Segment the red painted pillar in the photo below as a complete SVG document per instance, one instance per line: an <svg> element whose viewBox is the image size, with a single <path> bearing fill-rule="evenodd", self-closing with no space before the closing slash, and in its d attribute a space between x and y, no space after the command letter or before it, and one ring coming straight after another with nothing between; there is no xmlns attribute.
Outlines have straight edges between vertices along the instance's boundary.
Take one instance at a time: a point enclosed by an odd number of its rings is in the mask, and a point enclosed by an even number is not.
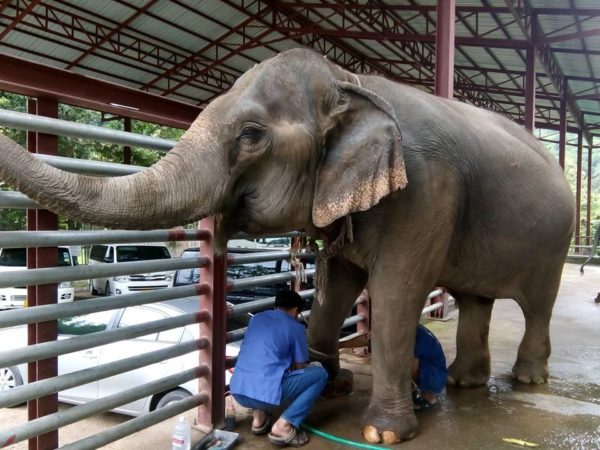
<svg viewBox="0 0 600 450"><path fill-rule="evenodd" d="M582 164L583 142L583 133L580 128L578 135L577 161L576 176L576 217L575 240L575 253L580 254L579 244L580 246L581 224L581 178Z"/></svg>
<svg viewBox="0 0 600 450"><path fill-rule="evenodd" d="M200 254L211 259L211 264L201 269L200 279L206 283L212 284L212 292L208 295L200 295L200 310L207 310L213 320L200 323L200 336L206 336L211 342L210 346L200 351L200 363L209 365L211 369L210 380L203 377L199 379L199 390L210 394L210 399L208 403L199 407L198 414L198 422L201 427L208 430L214 427L220 427L224 426L225 404L224 400L225 386L225 361L226 327L226 255L217 255L214 246L215 219L213 217L201 220L199 228L211 231L212 237L211 241L200 241Z"/></svg>
<svg viewBox="0 0 600 450"><path fill-rule="evenodd" d="M563 170L565 169L565 161L567 126L567 117L566 99L561 96L560 109L559 137L559 163Z"/></svg>
<svg viewBox="0 0 600 450"><path fill-rule="evenodd" d="M126 164L131 165L132 155L132 151L131 146L124 146L123 148L124 152L123 159L124 164ZM129 132L131 132L131 118L125 116L124 121L124 131Z"/></svg>
<svg viewBox="0 0 600 450"><path fill-rule="evenodd" d="M28 345L57 340L57 320L52 321L40 322L29 327L28 338ZM28 305L33 306L57 303L57 284L48 284L28 288ZM58 230L58 217L49 211L45 210L28 211L28 230ZM28 268L56 267L58 258L56 247L29 249L28 254L33 260L28 262ZM57 357L52 357L29 365L28 373L33 375L35 380L40 380L56 376L58 371ZM35 146L31 140L31 133L28 134L30 150L34 147L36 152L54 155L58 155L58 137L37 132ZM28 413L30 419L37 418L54 413L58 411L58 402L57 393L37 399L35 407ZM50 450L58 447L58 431L54 430L29 441L29 448L39 450ZM58 104L56 100L40 97L37 101L37 114L43 116L54 118L58 118ZM33 108L31 101L27 108ZM29 402L30 407L33 402Z"/></svg>
<svg viewBox="0 0 600 450"><path fill-rule="evenodd" d="M589 144L588 151L588 156L587 179L587 199L586 222L586 245L591 245L591 202L592 180L592 155L593 141L588 143Z"/></svg>
<svg viewBox="0 0 600 450"><path fill-rule="evenodd" d="M33 209L27 209L27 231L35 231L37 227L37 210ZM37 266L37 255L36 248L27 248L27 269L35 269ZM32 153L37 153L37 133L29 131L27 134L27 149ZM27 302L28 306L37 306L37 287L33 285L27 287ZM27 324L28 334L28 345L34 345L37 341L37 323ZM31 421L37 418L37 399L28 401L28 420ZM28 382L31 383L37 380L37 362L30 362L28 365ZM37 115L37 102L33 99L28 99L27 108L27 113ZM28 446L29 450L37 450L37 437L29 439Z"/></svg>
<svg viewBox="0 0 600 450"><path fill-rule="evenodd" d="M453 98L454 49L455 23L455 0L437 0L437 7L436 38L436 62L435 95L449 99Z"/></svg>
<svg viewBox="0 0 600 450"><path fill-rule="evenodd" d="M527 48L526 72L525 77L525 118L524 125L528 130L533 132L535 125L535 92L536 80L535 61L536 49L533 45Z"/></svg>

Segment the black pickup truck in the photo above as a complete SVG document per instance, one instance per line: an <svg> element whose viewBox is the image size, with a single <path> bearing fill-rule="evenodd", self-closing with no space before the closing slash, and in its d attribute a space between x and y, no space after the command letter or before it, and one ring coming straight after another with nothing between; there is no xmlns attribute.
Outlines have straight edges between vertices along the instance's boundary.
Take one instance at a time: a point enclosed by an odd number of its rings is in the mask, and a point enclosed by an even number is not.
<svg viewBox="0 0 600 450"><path fill-rule="evenodd" d="M230 279L238 279L275 274L292 270L288 260L282 260L278 261L271 261L234 265L227 267L227 277ZM267 285L253 287L227 293L227 301L233 304L238 304L273 296L281 289L289 289L290 282L283 282ZM192 284L197 284L200 280L200 269L180 269L175 273L174 282L174 286L180 286ZM287 248L228 248L228 254L243 254L263 252L271 252L279 250L287 250ZM198 257L200 253L198 248L188 248L182 252L182 258ZM314 268L314 257L302 259L306 269ZM302 289L310 289L313 287L311 278L308 282Z"/></svg>

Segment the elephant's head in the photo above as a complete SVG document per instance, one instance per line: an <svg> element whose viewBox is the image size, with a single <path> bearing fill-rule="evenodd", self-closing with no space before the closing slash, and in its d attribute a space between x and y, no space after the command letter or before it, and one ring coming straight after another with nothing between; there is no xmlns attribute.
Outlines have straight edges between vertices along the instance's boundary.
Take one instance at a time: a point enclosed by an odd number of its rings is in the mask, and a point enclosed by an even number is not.
<svg viewBox="0 0 600 450"><path fill-rule="evenodd" d="M6 137L0 135L0 176L28 196L57 213L89 223L115 228L144 229L180 225L214 214L222 216L227 231L271 232L305 228L309 226L324 227L349 213L368 209L389 193L402 188L406 183L400 133L393 110L385 100L361 86L358 77L329 62L322 56L309 50L295 49L281 54L256 66L241 77L229 92L213 101L197 118L175 147L155 165L140 173L122 177L105 178L76 175L53 168L39 161Z"/></svg>

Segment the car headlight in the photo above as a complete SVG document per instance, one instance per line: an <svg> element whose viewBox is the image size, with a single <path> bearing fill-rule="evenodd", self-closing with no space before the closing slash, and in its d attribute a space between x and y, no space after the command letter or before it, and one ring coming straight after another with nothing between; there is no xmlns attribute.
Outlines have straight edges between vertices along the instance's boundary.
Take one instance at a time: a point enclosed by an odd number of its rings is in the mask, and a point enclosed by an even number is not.
<svg viewBox="0 0 600 450"><path fill-rule="evenodd" d="M174 272L170 272L166 274L165 279L168 281L172 281L174 277Z"/></svg>
<svg viewBox="0 0 600 450"><path fill-rule="evenodd" d="M113 279L114 281L119 282L125 282L130 280L129 276L125 275L121 275L119 276L114 276Z"/></svg>
<svg viewBox="0 0 600 450"><path fill-rule="evenodd" d="M72 282L70 281L64 281L59 284L59 288L71 288L72 286Z"/></svg>

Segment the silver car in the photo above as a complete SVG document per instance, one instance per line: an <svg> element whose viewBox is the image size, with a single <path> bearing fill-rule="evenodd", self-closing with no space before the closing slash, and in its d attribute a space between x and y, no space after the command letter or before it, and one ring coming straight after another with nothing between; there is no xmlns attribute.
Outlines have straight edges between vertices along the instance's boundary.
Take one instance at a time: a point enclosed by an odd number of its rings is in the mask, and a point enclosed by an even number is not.
<svg viewBox="0 0 600 450"><path fill-rule="evenodd" d="M67 318L58 320L59 333L58 340L67 339L75 336L153 321L197 311L199 301L197 297L186 298ZM198 339L199 331L197 324L151 334L137 338L117 342L58 356L58 371L60 375L88 368L164 348L182 342ZM58 397L60 401L73 404L79 404L117 393L148 382L198 366L198 352L192 352L184 355L101 380L59 392ZM155 394L116 408L114 412L135 416L160 408L172 402L195 394L198 390L198 380L192 380L172 390ZM17 366L0 368L0 392L27 383L27 364ZM16 350L27 345L27 326L20 326L0 330L0 341ZM248 326L251 314L228 318L228 331ZM239 351L239 342L226 345L226 357L236 357ZM228 370L225 375L227 385L232 374Z"/></svg>

